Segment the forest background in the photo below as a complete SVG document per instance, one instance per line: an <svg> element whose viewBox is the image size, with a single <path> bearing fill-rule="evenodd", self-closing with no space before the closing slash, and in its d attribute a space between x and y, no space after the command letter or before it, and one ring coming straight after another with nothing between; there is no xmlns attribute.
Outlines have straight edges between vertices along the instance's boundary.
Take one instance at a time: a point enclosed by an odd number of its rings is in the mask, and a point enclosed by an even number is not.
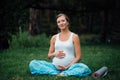
<svg viewBox="0 0 120 80"><path fill-rule="evenodd" d="M26 31L30 33L30 35L38 35L44 33L48 36L50 36L58 32L57 25L56 27L55 15L57 15L59 13L64 13L68 15L70 19L70 29L74 32L81 36L81 39L84 39L84 41L96 43L109 43L118 44L120 39L120 9L119 0L74 0L29 0L23 0L25 1L17 0L5 0L0 2L0 29L0 50L5 49L10 47L9 41L12 40L12 35L15 35L22 32L26 32Z"/></svg>

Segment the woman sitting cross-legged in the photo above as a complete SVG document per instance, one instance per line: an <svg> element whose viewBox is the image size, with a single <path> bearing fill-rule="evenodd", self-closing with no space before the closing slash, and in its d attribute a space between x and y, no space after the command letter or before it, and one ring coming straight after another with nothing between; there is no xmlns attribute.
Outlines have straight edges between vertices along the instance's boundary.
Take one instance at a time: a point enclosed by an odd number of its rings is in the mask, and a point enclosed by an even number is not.
<svg viewBox="0 0 120 80"><path fill-rule="evenodd" d="M83 77L87 76L92 73L91 72L90 68L86 65L82 63L79 63L79 62L81 59L81 52L79 36L78 35L74 33L69 30L69 19L66 15L61 13L56 16L56 19L57 25L60 30L61 31L57 34L52 36L50 43L50 49L49 47L48 57L52 59L52 62L48 62L43 60L32 60L29 65L30 70L31 74L35 74L39 75L46 74L51 75L68 76L76 76Z"/></svg>

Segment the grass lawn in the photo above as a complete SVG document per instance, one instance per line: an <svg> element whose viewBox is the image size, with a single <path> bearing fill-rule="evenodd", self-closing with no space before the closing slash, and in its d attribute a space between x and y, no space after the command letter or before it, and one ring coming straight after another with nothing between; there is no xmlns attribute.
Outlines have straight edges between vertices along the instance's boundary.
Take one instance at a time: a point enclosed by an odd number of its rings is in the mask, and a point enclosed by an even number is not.
<svg viewBox="0 0 120 80"><path fill-rule="evenodd" d="M18 49L11 49L0 52L0 80L95 80L97 79L95 79L90 75L86 77L81 78L79 77L69 76L71 77L61 77L45 75L37 75L39 76L32 75L30 74L28 66L30 61L33 59L36 59L50 61L47 57L48 47L46 48L36 48ZM106 76L102 78L98 78L97 80L115 80L120 80L120 48L119 46L111 45L81 45L82 51L82 58L81 62L82 62L89 66L93 72L97 70L103 66L107 66L109 71L107 75Z"/></svg>

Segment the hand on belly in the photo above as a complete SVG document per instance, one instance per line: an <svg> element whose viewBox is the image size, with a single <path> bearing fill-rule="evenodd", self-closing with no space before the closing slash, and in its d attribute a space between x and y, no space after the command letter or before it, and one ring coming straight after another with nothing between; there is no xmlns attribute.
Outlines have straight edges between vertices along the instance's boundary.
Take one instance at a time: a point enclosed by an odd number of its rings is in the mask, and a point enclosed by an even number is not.
<svg viewBox="0 0 120 80"><path fill-rule="evenodd" d="M66 66L74 59L71 57L67 57L61 58L61 59L56 57L56 58L53 59L53 63L56 67L57 69L62 70L66 69Z"/></svg>
<svg viewBox="0 0 120 80"><path fill-rule="evenodd" d="M57 69L60 70L65 70L69 67L62 65L58 65Z"/></svg>
<svg viewBox="0 0 120 80"><path fill-rule="evenodd" d="M56 51L55 54L56 54L55 57L60 58L64 58L65 57L65 53L61 50L60 51Z"/></svg>

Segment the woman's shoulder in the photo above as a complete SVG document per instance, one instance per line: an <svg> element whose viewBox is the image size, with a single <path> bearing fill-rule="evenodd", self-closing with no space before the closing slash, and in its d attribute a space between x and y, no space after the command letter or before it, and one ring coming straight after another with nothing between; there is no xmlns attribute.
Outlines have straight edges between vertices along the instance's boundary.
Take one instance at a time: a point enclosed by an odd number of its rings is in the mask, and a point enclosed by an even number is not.
<svg viewBox="0 0 120 80"><path fill-rule="evenodd" d="M51 40L56 40L56 36L59 34L54 34L51 38Z"/></svg>
<svg viewBox="0 0 120 80"><path fill-rule="evenodd" d="M51 38L55 39L58 34L54 34Z"/></svg>
<svg viewBox="0 0 120 80"><path fill-rule="evenodd" d="M79 35L75 33L73 33L73 40L78 40L79 39Z"/></svg>
<svg viewBox="0 0 120 80"><path fill-rule="evenodd" d="M74 38L79 38L79 35L73 32L72 31L73 35Z"/></svg>

